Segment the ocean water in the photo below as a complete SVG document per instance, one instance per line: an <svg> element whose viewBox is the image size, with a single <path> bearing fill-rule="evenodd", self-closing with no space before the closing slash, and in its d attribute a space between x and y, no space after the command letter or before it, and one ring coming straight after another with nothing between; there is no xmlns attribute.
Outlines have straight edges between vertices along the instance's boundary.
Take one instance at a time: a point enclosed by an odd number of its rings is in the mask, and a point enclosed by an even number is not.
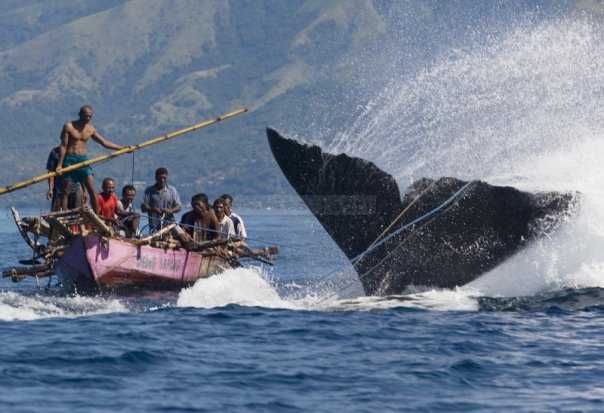
<svg viewBox="0 0 604 413"><path fill-rule="evenodd" d="M393 297L365 297L348 263L312 216L305 211L241 210L255 243L277 243L281 251L275 268L256 266L230 271L178 292L96 297L63 296L31 280L18 284L0 279L0 411L172 412L192 411L367 411L603 411L604 338L604 170L601 159L604 152L604 37L600 17L546 11L554 2L492 2L492 17L472 16L476 2L458 2L467 5L457 17L448 14L426 30L393 11L402 28L384 48L346 62L352 67L367 61L381 63L356 81L343 106L333 105L317 117L316 126L285 129L286 134L322 145L327 150L365 157L395 176L403 189L419 177L456 176L531 190L581 191L580 212L552 236L536 242L475 282L452 290L418 288ZM4 211L0 215L0 266L14 264L18 258L28 258L28 252ZM434 37L441 47L425 53L408 29L419 26L424 40ZM521 3L534 10L511 11L502 19L497 8L505 3L513 10ZM461 41L447 43L448 34L467 30ZM354 112L354 121L344 127L340 119L345 111ZM451 27L449 21L457 22L466 12L467 24Z"/></svg>
<svg viewBox="0 0 604 413"><path fill-rule="evenodd" d="M592 287L550 289L527 295L482 294L477 287L415 291L396 297L364 297L344 258L313 217L302 211L244 210L252 238L279 244L282 250L275 268L254 267L232 270L178 292L90 297L56 295L56 289L37 288L34 279L15 284L6 279L0 281L0 405L5 412L78 411L94 412L119 411L171 412L190 411L515 411L600 411L604 408L603 363L604 289ZM28 256L27 248L13 229L6 210L0 220L0 261L4 267ZM517 280L499 279L503 291Z"/></svg>

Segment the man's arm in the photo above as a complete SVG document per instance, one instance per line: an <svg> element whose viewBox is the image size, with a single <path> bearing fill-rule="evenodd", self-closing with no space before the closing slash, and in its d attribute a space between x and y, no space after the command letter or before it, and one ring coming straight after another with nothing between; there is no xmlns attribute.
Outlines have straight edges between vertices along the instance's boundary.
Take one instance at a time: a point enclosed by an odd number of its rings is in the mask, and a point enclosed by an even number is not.
<svg viewBox="0 0 604 413"><path fill-rule="evenodd" d="M53 149L49 155L46 168L48 172L52 172L56 170L57 166L57 164L55 164L55 160L58 161L57 157L53 156L55 155L55 150ZM55 179L54 175L48 179L48 185L47 198L48 200L52 199L54 191Z"/></svg>
<svg viewBox="0 0 604 413"><path fill-rule="evenodd" d="M161 214L161 212L158 208L152 207L150 205L150 195L146 190L145 192L142 205L141 206L141 211L144 213L152 213Z"/></svg>
<svg viewBox="0 0 604 413"><path fill-rule="evenodd" d="M149 192L145 191L143 201L141 205L141 211L144 213L151 212L150 209L149 202L150 198L148 193Z"/></svg>
<svg viewBox="0 0 604 413"><path fill-rule="evenodd" d="M67 129L67 124L65 124L62 129L60 138L61 142L60 146L59 147L59 157L56 169L58 173L62 168L66 153L69 140L69 135Z"/></svg>
<svg viewBox="0 0 604 413"><path fill-rule="evenodd" d="M241 216L237 216L239 217L239 234L236 234L243 238L247 238L247 232L244 223L243 218L242 220Z"/></svg>
<svg viewBox="0 0 604 413"><path fill-rule="evenodd" d="M218 238L219 234L218 233L220 227L219 224L218 220L214 212L210 210L209 213L210 221L209 228L213 230L210 233L210 237L208 238L213 239Z"/></svg>
<svg viewBox="0 0 604 413"><path fill-rule="evenodd" d="M167 208L163 211L169 214L173 214L178 213L181 209L182 208L180 198L178 193L175 188L174 190L173 188L173 204L171 208Z"/></svg>
<svg viewBox="0 0 604 413"><path fill-rule="evenodd" d="M52 199L54 192L54 187L55 177L53 176L48 179L48 187L47 198L48 200Z"/></svg>
<svg viewBox="0 0 604 413"><path fill-rule="evenodd" d="M105 138L95 129L95 130L91 137L94 140L105 148L114 150L118 150L123 148L123 146L118 145L112 142Z"/></svg>

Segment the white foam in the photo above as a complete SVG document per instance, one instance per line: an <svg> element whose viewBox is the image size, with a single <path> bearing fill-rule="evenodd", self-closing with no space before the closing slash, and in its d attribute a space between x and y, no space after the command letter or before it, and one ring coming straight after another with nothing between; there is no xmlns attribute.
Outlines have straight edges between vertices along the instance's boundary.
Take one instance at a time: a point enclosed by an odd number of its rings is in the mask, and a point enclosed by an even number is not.
<svg viewBox="0 0 604 413"><path fill-rule="evenodd" d="M281 298L275 288L264 278L259 270L251 268L239 268L228 270L218 275L198 280L192 287L183 289L179 294L177 302L177 307L189 307L208 308L221 307L231 304L235 304L243 306L255 306L269 308L296 308L293 304Z"/></svg>
<svg viewBox="0 0 604 413"><path fill-rule="evenodd" d="M116 299L106 299L98 297L83 297L79 296L69 297L62 297L38 295L30 296L25 296L15 292L0 292L0 321L7 321L33 320L56 317L72 318L91 315L104 314L120 312L126 312L127 308Z"/></svg>
<svg viewBox="0 0 604 413"><path fill-rule="evenodd" d="M382 310L398 308L415 308L440 311L478 311L478 303L476 299L478 292L471 288L457 288L455 289L428 289L424 291L393 296L379 297L374 296L362 297L351 299L336 299L326 302L321 305L322 309L334 310L355 311L362 310Z"/></svg>

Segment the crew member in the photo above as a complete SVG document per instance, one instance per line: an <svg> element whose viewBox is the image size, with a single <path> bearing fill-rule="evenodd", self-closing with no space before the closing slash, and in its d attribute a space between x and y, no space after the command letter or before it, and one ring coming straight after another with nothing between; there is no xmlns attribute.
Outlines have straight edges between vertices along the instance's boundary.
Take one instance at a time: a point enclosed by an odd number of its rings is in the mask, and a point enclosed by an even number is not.
<svg viewBox="0 0 604 413"><path fill-rule="evenodd" d="M118 150L122 147L104 138L95 128L91 122L93 115L93 110L91 106L85 105L80 108L78 120L67 122L63 127L61 134L61 141L59 161L56 170L58 173L63 168L88 160L87 151L87 143L91 138L104 147L108 149ZM84 185L88 193L93 210L97 213L99 212L92 168L88 167L84 167L66 174L62 180L64 189L67 182L71 181L75 183ZM65 190L62 195L62 199L61 204L63 209L67 209L68 204L67 193Z"/></svg>
<svg viewBox="0 0 604 413"><path fill-rule="evenodd" d="M211 208L210 210L208 198L206 194L201 193L193 196L191 200L191 204L192 210L184 214L181 219L181 225L194 241L198 243L210 240L215 238L218 236L219 226L218 220Z"/></svg>
<svg viewBox="0 0 604 413"><path fill-rule="evenodd" d="M63 184L63 180L61 176L53 177L48 178L48 186L47 199L51 201L51 211L58 211L62 209L62 193L67 191L68 203L68 208L71 209L76 208L81 206L83 202L83 194L81 185L77 185L69 180ZM60 146L53 148L49 154L46 168L48 172L53 172L56 170L59 163L60 153Z"/></svg>
<svg viewBox="0 0 604 413"><path fill-rule="evenodd" d="M140 215L135 211L134 202L136 195L136 188L132 185L125 185L122 189L122 197L117 204L117 214L122 227L124 228L127 237L131 237L138 233L140 219Z"/></svg>
<svg viewBox="0 0 604 413"><path fill-rule="evenodd" d="M218 220L219 227L218 238L221 239L227 239L235 236L235 232L233 222L226 214L225 212L223 199L219 198L214 201L213 208L215 213Z"/></svg>
<svg viewBox="0 0 604 413"><path fill-rule="evenodd" d="M172 186L168 184L168 169L161 167L156 170L155 175L156 183L145 190L143 202L141 206L142 211L148 214L150 232L154 232L159 230L167 223L174 222L174 214L181 210L181 202L177 190Z"/></svg>
<svg viewBox="0 0 604 413"><path fill-rule="evenodd" d="M227 194L223 194L220 198L222 198L224 202L224 207L225 213L233 222L236 235L244 240L247 236L246 229L242 218L237 214L232 211L233 199L231 195Z"/></svg>
<svg viewBox="0 0 604 413"><path fill-rule="evenodd" d="M117 217L118 203L119 201L115 193L116 184L113 178L105 178L102 183L102 192L97 197L98 215L110 224L117 224Z"/></svg>

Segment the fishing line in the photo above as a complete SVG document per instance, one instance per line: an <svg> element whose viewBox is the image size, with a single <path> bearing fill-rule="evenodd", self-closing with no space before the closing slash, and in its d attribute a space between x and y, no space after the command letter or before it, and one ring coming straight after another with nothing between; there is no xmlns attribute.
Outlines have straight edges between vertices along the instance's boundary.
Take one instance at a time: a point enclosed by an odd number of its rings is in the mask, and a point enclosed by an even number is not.
<svg viewBox="0 0 604 413"><path fill-rule="evenodd" d="M131 185L134 185L135 166L135 152L132 152L132 161L131 178Z"/></svg>

